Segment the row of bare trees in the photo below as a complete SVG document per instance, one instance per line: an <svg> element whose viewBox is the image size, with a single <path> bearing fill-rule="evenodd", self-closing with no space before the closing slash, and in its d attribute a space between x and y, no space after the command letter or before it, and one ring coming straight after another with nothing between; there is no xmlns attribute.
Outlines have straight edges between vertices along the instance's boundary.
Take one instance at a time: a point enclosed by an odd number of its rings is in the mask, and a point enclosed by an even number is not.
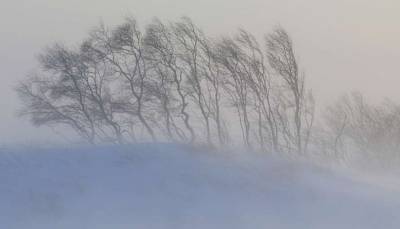
<svg viewBox="0 0 400 229"><path fill-rule="evenodd" d="M379 163L386 166L390 165L398 164L400 157L400 105L395 103L389 99L385 99L382 103L376 104L369 103L361 93L357 92L353 92L352 94L343 96L335 103L327 108L324 119L326 124L318 129L318 133L314 133L314 145L319 152L337 160L342 163L356 162Z"/></svg>
<svg viewBox="0 0 400 229"><path fill-rule="evenodd" d="M173 23L164 23L156 19L142 29L133 18L128 18L121 24L110 29L103 25L94 28L87 38L75 49L57 44L45 50L39 59L41 69L19 84L17 90L24 103L20 114L28 116L35 125L66 126L73 129L77 134L90 143L107 142L123 143L147 140L203 143L215 146L241 142L246 147L268 151L306 153L310 140L314 116L314 101L311 93L307 91L304 77L299 69L292 41L285 30L278 28L266 35L261 43L251 34L244 30L239 30L235 36L229 37L210 38L187 17Z"/></svg>

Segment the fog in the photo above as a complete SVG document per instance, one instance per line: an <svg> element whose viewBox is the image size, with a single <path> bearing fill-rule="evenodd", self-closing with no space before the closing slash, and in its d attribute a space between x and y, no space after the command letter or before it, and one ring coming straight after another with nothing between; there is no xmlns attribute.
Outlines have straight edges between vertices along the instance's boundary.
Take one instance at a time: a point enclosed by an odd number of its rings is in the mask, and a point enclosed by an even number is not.
<svg viewBox="0 0 400 229"><path fill-rule="evenodd" d="M306 73L308 86L312 88L320 108L340 95L353 90L362 91L369 99L378 101L385 96L397 101L400 96L397 65L400 55L400 27L398 26L400 3L393 0L375 1L349 0L327 1L312 0L304 1L268 1L260 0L238 1L216 0L192 1L175 0L165 1L157 0L139 1L135 0L95 1L61 0L57 1L43 0L31 0L11 1L1 0L0 19L1 36L0 49L0 144L65 141L50 129L33 127L26 121L15 116L20 104L14 91L16 83L38 66L35 57L44 47L58 41L73 45L84 37L90 29L101 21L111 25L118 23L127 15L133 15L141 22L146 22L156 17L166 20L174 20L184 15L190 16L196 24L211 35L235 32L236 28L240 27L260 36L277 24L281 25L291 34L302 69Z"/></svg>
<svg viewBox="0 0 400 229"><path fill-rule="evenodd" d="M0 221L8 228L107 228L130 228L134 225L146 228L240 228L399 228L400 221L396 214L400 209L398 172L400 167L400 80L397 67L400 54L399 2L392 0L375 1L349 0L324 1L320 0L255 0L239 1L217 0L116 0L112 1L78 0L30 0L10 1L0 0L0 204Z"/></svg>

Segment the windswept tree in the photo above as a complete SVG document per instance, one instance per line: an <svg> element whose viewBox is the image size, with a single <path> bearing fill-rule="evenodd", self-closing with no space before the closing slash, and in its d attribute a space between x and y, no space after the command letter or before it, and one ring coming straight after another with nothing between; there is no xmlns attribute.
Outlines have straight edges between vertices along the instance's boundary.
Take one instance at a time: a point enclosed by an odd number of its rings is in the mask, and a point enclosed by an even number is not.
<svg viewBox="0 0 400 229"><path fill-rule="evenodd" d="M155 89L153 92L160 103L160 115L165 122L165 127L168 138L174 140L187 140L187 133L178 126L177 116L181 116L184 121L188 131L193 132L189 122L190 117L186 110L186 97L181 88L181 71L177 65L172 33L169 27L164 24L158 19L154 19L153 22L146 27L146 32L145 43L148 56L148 61L154 66L153 71L155 79Z"/></svg>
<svg viewBox="0 0 400 229"><path fill-rule="evenodd" d="M223 98L224 93L222 85L224 83L223 72L223 67L218 61L217 44L210 39L202 35L202 39L200 39L200 47L202 54L199 58L201 63L200 70L205 82L204 84L206 96L205 97L207 102L208 114L211 119L214 120L219 144L222 145L226 143L229 139L229 135L227 132L226 125L223 119Z"/></svg>
<svg viewBox="0 0 400 229"><path fill-rule="evenodd" d="M260 45L254 36L245 30L240 30L236 38L236 42L242 47L243 57L243 64L246 68L244 76L248 86L251 91L253 103L251 104L256 113L256 120L255 125L257 128L257 137L261 149L271 151L279 152L280 148L278 139L279 135L278 123L275 117L275 113L274 108L276 105L272 95L276 91L273 91L272 78L267 66L265 54Z"/></svg>
<svg viewBox="0 0 400 229"><path fill-rule="evenodd" d="M207 46L209 45L206 36L189 18L185 17L178 22L173 24L173 29L177 44L178 51L177 56L181 64L185 76L190 98L191 98L192 102L196 107L204 125L205 134L207 143L211 145L212 143L212 131L211 131L213 107L212 105L213 100L209 91L215 89L215 87L211 89L206 75L204 67L207 63L203 61L212 61L206 57L212 53L205 53Z"/></svg>
<svg viewBox="0 0 400 229"><path fill-rule="evenodd" d="M166 122L168 133L173 137L171 128L173 127L176 133L180 138L187 139L191 142L195 142L196 138L195 132L190 114L188 110L189 108L188 97L190 92L185 85L185 79L184 70L180 64L178 57L175 34L170 26L166 26L158 20L156 20L147 27L146 43L151 62L153 62L155 69L161 80L160 91L164 96L168 96L162 98L163 109L166 115ZM183 121L186 131L182 131L175 123L174 118L175 114L174 110L179 110L176 115Z"/></svg>
<svg viewBox="0 0 400 229"><path fill-rule="evenodd" d="M28 116L33 124L37 126L58 126L63 125L71 128L84 139L91 143L95 143L95 133L94 124L91 117L86 115L86 106L82 107L79 103L79 99L73 98L76 96L64 96L68 98L61 98L58 94L53 92L56 83L49 79L42 76L31 76L30 78L19 84L16 89L20 97L24 104L24 107L19 111L19 115L24 116ZM59 103L62 99L64 103Z"/></svg>
<svg viewBox="0 0 400 229"><path fill-rule="evenodd" d="M93 143L98 139L104 141L121 141L121 131L119 125L113 121L113 106L115 105L108 94L108 86L106 82L107 73L107 69L97 63L93 64L83 50L73 51L67 49L61 45L56 45L46 50L39 58L40 63L43 70L39 73L19 85L17 89L18 92L25 102L25 106L21 111L21 115L29 115L35 125L49 125L66 124L76 130L78 134L88 141ZM114 130L111 134L110 128Z"/></svg>
<svg viewBox="0 0 400 229"><path fill-rule="evenodd" d="M144 42L144 35L140 30L136 22L133 18L127 18L125 22L109 32L103 25L92 32L90 38L86 43L88 48L97 53L108 65L119 79L117 81L120 89L125 98L125 113L133 117L137 118L152 139L156 141L156 135L151 124L153 123L148 120L152 118L151 109L151 104L152 96L149 92L150 70L153 67L147 63Z"/></svg>
<svg viewBox="0 0 400 229"><path fill-rule="evenodd" d="M239 121L243 142L246 146L251 148L251 127L249 107L250 99L250 92L246 75L248 71L244 51L240 45L233 38L223 38L218 45L218 61L223 67L225 78L222 86L230 98L230 105L236 110Z"/></svg>
<svg viewBox="0 0 400 229"><path fill-rule="evenodd" d="M281 111L279 115L281 118L281 125L284 129L285 137L293 144L287 145L290 149L294 145L296 150L301 153L306 152L314 117L314 100L311 94L306 92L305 83L305 78L300 72L293 46L293 43L288 34L283 28L277 28L266 37L268 53L268 60L272 69L283 82L282 86L286 89L288 93L281 93L281 102L283 105L283 111ZM293 110L293 112L288 111ZM292 119L292 121L287 119Z"/></svg>

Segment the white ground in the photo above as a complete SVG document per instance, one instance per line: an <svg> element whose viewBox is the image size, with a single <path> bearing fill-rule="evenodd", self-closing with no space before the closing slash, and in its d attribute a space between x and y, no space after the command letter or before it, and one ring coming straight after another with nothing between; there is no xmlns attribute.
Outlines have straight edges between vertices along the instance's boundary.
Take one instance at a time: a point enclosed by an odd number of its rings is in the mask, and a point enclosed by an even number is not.
<svg viewBox="0 0 400 229"><path fill-rule="evenodd" d="M107 146L94 148L86 147L67 149L25 150L0 150L0 228L9 229L118 229L122 228L137 229L171 229L188 228L193 229L298 228L302 229L319 228L363 228L400 228L400 192L356 180L351 176L298 163L291 163L259 155L245 155L225 153L220 154L165 144L144 144L120 147Z"/></svg>

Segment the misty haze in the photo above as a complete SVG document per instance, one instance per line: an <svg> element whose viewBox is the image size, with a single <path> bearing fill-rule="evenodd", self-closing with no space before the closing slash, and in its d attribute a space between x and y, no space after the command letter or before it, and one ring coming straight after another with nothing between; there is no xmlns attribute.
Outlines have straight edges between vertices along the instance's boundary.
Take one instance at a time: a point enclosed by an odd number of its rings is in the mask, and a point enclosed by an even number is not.
<svg viewBox="0 0 400 229"><path fill-rule="evenodd" d="M400 192L400 95L397 62L400 58L399 2L394 1L367 2L359 0L322 2L314 0L300 1L224 1L178 1L61 1L38 0L15 2L3 0L0 14L2 33L0 48L0 221L3 228L257 228L400 228Z"/></svg>

